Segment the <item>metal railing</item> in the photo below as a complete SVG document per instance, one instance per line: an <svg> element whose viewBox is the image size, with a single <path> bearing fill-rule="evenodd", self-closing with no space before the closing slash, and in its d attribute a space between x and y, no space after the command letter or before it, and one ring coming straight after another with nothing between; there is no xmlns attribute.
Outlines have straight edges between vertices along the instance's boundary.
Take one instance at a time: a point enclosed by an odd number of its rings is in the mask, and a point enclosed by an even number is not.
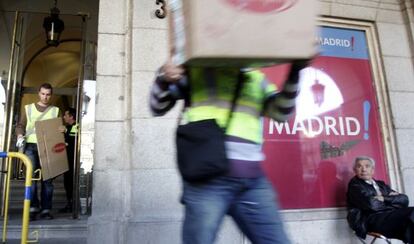
<svg viewBox="0 0 414 244"><path fill-rule="evenodd" d="M38 242L38 237L34 240L28 240L29 218L30 204L31 192L32 180L39 180L41 177L41 172L39 169L39 177L32 179L33 169L31 160L23 153L13 152L0 152L0 158L16 158L21 159L26 168L25 179L25 192L23 210L22 224L21 239L21 244L31 243ZM9 200L10 178L10 174L12 165L10 160L7 167L7 178L5 190L5 195L6 199L5 203L4 216L3 229L2 242L6 243L7 230L8 218Z"/></svg>

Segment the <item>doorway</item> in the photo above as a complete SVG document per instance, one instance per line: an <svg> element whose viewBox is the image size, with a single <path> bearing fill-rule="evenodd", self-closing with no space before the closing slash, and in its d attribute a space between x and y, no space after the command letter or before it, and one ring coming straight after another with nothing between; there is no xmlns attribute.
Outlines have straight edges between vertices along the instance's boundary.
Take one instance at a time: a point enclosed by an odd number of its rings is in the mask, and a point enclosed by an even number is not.
<svg viewBox="0 0 414 244"><path fill-rule="evenodd" d="M66 25L65 29L61 36L59 45L55 46L47 45L42 23L49 13L16 11L14 15L12 43L7 81L2 85L5 91L4 120L2 131L2 151L17 151L15 144L16 136L14 132L15 127L24 112L24 105L37 102L38 87L45 82L50 83L53 87L53 95L51 104L60 108L61 114L69 108L75 108L77 112L76 121L79 126L74 155L73 197L71 217L77 218L81 215L88 215L91 211L91 191L93 156L95 80L96 40L88 36L88 14L62 14L58 16ZM11 186L11 201L23 201L23 196L14 196L13 187L19 189L19 183L24 180L23 165L18 161L3 160L1 165L3 173L1 177L2 209L4 214L7 188ZM55 189L60 189L54 193L54 206L52 210L59 218L58 210L65 202L62 176L58 176L55 180ZM10 204L10 206L19 206L19 204Z"/></svg>

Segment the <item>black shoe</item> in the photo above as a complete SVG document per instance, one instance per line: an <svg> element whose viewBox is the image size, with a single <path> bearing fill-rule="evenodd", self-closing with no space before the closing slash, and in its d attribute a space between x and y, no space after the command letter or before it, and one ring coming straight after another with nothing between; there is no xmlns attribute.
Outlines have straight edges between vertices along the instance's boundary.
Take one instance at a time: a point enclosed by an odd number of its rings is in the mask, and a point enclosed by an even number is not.
<svg viewBox="0 0 414 244"><path fill-rule="evenodd" d="M30 212L29 218L30 216L30 221L34 221L38 218L37 217L38 212Z"/></svg>
<svg viewBox="0 0 414 244"><path fill-rule="evenodd" d="M49 220L53 219L53 216L49 213L51 212L43 212L41 213L40 214L40 218L43 219Z"/></svg>

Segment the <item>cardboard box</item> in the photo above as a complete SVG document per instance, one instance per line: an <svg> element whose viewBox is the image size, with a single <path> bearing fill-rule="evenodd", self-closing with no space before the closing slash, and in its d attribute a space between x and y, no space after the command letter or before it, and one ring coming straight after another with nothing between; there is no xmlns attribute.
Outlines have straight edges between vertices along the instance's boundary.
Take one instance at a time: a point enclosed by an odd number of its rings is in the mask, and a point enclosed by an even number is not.
<svg viewBox="0 0 414 244"><path fill-rule="evenodd" d="M38 143L37 144L41 167L43 180L46 180L57 176L67 171L68 169L68 161L67 157L66 146L63 133L59 132L59 128L62 124L61 118L52 119L35 122L36 134Z"/></svg>
<svg viewBox="0 0 414 244"><path fill-rule="evenodd" d="M177 64L183 64L207 66L221 66L225 65L236 66L262 66L291 61L297 59L307 59L314 56L317 52L317 44L316 40L318 5L316 0L169 0L169 18L170 42L173 55L173 62Z"/></svg>

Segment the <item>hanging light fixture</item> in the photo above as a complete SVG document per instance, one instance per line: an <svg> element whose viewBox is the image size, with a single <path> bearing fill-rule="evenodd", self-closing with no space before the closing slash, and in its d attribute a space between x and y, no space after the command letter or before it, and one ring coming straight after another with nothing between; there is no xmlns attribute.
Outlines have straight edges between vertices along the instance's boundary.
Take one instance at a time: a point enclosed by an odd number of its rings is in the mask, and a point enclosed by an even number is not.
<svg viewBox="0 0 414 244"><path fill-rule="evenodd" d="M59 17L60 10L57 7L57 0L54 1L55 4L54 6L50 11L50 16L44 18L43 27L45 29L46 37L46 41L47 45L52 46L58 46L59 44L60 36L62 32L64 29L64 23Z"/></svg>
<svg viewBox="0 0 414 244"><path fill-rule="evenodd" d="M312 94L313 92L314 103L318 105L320 107L324 101L324 95L325 87L324 85L319 83L319 81L317 77L317 69L315 69L315 83L311 86Z"/></svg>

